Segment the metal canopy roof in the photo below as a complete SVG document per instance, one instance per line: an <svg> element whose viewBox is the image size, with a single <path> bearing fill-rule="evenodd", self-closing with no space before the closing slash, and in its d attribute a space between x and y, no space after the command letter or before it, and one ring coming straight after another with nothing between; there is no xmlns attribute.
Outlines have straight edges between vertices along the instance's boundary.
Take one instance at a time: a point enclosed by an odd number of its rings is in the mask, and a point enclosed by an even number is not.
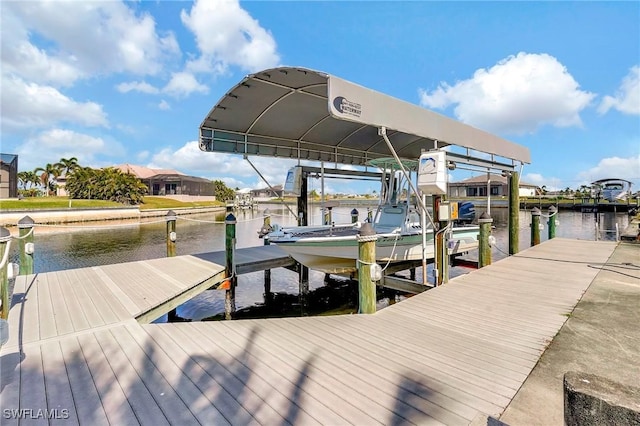
<svg viewBox="0 0 640 426"><path fill-rule="evenodd" d="M418 159L422 151L454 145L490 154L492 159L497 156L522 163L530 163L530 154L527 148L420 107L324 73L303 68L279 67L249 75L222 97L209 113L200 126L200 149L206 151L268 156L332 162L339 164L366 165L369 160L392 155L379 131L380 126L387 128L387 134L400 159Z"/></svg>

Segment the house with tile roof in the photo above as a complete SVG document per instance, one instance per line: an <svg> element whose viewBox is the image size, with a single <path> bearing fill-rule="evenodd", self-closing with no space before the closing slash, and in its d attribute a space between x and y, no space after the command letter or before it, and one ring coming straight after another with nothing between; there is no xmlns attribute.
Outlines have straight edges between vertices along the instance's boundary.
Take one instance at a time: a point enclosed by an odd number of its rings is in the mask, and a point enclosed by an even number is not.
<svg viewBox="0 0 640 426"><path fill-rule="evenodd" d="M508 181L505 176L494 174L483 174L457 182L450 182L448 186L448 196L453 198L470 197L486 197L489 186L491 196L508 196ZM524 197L533 197L538 195L540 188L536 185L520 181L519 186L519 196Z"/></svg>
<svg viewBox="0 0 640 426"><path fill-rule="evenodd" d="M156 169L143 166L126 163L114 167L125 173L133 174L141 180L148 188L149 195L159 196L168 195L214 196L214 187L212 181L204 178L186 175L176 170L170 169Z"/></svg>

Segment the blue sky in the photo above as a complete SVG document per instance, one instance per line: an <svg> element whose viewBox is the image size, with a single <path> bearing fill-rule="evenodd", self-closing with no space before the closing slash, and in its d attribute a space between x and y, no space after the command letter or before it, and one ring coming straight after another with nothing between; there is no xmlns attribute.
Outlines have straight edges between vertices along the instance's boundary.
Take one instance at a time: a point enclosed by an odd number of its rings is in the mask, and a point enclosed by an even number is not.
<svg viewBox="0 0 640 426"><path fill-rule="evenodd" d="M19 154L20 170L28 170L75 155L84 166L102 167L126 162L161 168L174 168L188 174L223 180L231 187L264 187L260 179L242 157L200 152L196 145L200 123L219 98L247 74L280 65L299 66L322 71L452 117L530 148L533 163L524 167L522 180L551 188L574 188L603 177L627 178L640 190L640 2L333 2L237 1L155 2L35 2L1 1L1 44L2 152ZM253 161L272 184L283 183L289 163L254 157ZM330 182L326 184L332 192L363 192L372 189L370 183ZM471 177L473 172L457 172L456 179Z"/></svg>

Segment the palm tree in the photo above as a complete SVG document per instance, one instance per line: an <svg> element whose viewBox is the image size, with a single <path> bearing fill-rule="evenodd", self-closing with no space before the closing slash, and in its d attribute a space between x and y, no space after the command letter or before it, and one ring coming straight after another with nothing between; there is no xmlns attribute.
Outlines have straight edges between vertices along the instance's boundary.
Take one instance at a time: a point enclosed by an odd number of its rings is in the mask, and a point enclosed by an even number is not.
<svg viewBox="0 0 640 426"><path fill-rule="evenodd" d="M40 172L39 178L40 182L44 188L46 196L49 196L49 192L55 189L55 179L60 176L61 172L56 164L47 163L47 165L43 168L37 168L33 171L36 173Z"/></svg>
<svg viewBox="0 0 640 426"><path fill-rule="evenodd" d="M62 174L67 175L75 170L80 167L77 157L71 157L67 159L61 158L59 162L54 165L60 170Z"/></svg>

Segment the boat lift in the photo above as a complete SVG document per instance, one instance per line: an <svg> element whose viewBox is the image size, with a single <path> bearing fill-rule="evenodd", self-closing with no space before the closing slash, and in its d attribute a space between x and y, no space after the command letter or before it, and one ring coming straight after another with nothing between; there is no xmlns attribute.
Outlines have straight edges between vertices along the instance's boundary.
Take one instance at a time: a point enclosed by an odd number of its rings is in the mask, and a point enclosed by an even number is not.
<svg viewBox="0 0 640 426"><path fill-rule="evenodd" d="M244 155L247 159L252 155L294 159L321 163L324 172L324 164L334 164L334 170L346 171L344 166L366 166L372 160L392 156L401 164L401 159L418 160L423 153L430 151L444 151L448 168L463 167L485 172L496 171L509 174L515 190L515 201L510 199L510 209L516 209L510 227L517 229L517 185L520 168L531 161L528 148L434 112L319 71L297 67L277 67L246 76L220 99L203 120L200 129L199 147L202 151ZM306 191L302 191L298 203L298 213L306 217ZM435 194L424 193L420 203L426 217L425 196L432 195L437 206L445 193ZM510 253L517 252L517 232L510 232ZM440 222L436 216L430 220L441 226Z"/></svg>

